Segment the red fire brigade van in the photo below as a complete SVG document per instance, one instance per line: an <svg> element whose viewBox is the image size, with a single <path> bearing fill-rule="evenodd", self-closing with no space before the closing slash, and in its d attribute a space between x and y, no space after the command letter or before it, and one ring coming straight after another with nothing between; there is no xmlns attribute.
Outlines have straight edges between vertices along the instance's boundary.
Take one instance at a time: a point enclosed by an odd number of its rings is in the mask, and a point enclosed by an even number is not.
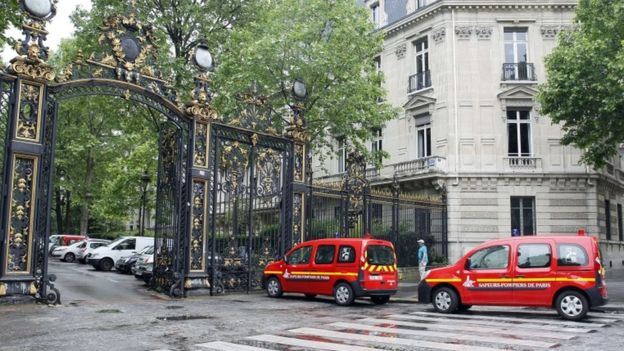
<svg viewBox="0 0 624 351"><path fill-rule="evenodd" d="M480 245L469 252L454 265L432 270L426 273L418 288L419 302L432 303L437 312L448 313L467 309L474 305L501 305L542 307L555 308L562 318L572 320L582 320L590 308L603 305L607 302L608 296L598 243L595 237L585 236L585 232L581 229L578 236L528 236L489 241Z"/></svg>
<svg viewBox="0 0 624 351"><path fill-rule="evenodd" d="M333 296L338 305L349 305L358 297L370 297L375 304L384 304L388 302L391 295L396 293L398 285L398 279L395 250L391 243L383 240L339 238L337 239L322 239L304 242L289 250L284 259L270 264L265 268L263 278L263 285L270 297L279 297L285 292L302 293L309 297L313 297L317 295L326 295Z"/></svg>

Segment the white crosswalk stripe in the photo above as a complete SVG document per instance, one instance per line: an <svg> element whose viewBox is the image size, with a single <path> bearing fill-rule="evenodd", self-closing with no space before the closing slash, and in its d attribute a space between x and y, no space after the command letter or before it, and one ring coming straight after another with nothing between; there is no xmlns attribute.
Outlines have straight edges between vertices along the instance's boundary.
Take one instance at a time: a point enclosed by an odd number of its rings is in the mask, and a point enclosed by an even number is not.
<svg viewBox="0 0 624 351"><path fill-rule="evenodd" d="M370 317L347 321L338 321L321 326L290 329L273 335L266 334L254 335L229 342L219 341L197 344L195 350L247 351L302 350L357 351L429 349L451 351L480 351L523 349L544 349L564 347L567 341L607 326L603 323L562 321L555 315L536 314L537 318L520 318L512 316L499 316L481 314L477 311L472 314L443 315L429 312L415 312L399 314L391 314L378 318ZM621 321L614 318L616 324Z"/></svg>
<svg viewBox="0 0 624 351"><path fill-rule="evenodd" d="M513 327L516 331L517 328L530 329L575 333L587 333L594 332L596 328L579 328L567 327L539 324L531 324L528 322L514 322L512 324L508 321L500 320L496 321L492 320L466 319L461 319L462 324L470 325L489 326L504 326ZM394 318L419 321L433 323L447 323L454 320L452 317L448 318L436 316L408 315L391 315L387 318Z"/></svg>

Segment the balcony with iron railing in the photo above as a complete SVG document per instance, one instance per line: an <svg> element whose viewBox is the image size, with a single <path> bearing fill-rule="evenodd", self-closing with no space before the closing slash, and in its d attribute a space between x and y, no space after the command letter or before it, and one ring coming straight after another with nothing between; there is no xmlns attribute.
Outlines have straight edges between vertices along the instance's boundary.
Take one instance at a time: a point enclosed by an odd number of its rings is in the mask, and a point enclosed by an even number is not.
<svg viewBox="0 0 624 351"><path fill-rule="evenodd" d="M392 179L395 175L398 177L404 177L421 176L432 173L440 173L444 174L448 172L446 161L445 157L431 156L408 161L386 165L379 168L370 167L366 169L366 178L370 181L375 181L385 179ZM314 183L333 183L341 181L345 175L344 171L339 173L314 177Z"/></svg>
<svg viewBox="0 0 624 351"><path fill-rule="evenodd" d="M517 172L535 171L542 168L541 162L541 158L529 156L509 156L505 158L505 166L508 171Z"/></svg>
<svg viewBox="0 0 624 351"><path fill-rule="evenodd" d="M535 72L533 63L523 62L516 63L503 63L502 72L502 81L536 81L537 79Z"/></svg>
<svg viewBox="0 0 624 351"><path fill-rule="evenodd" d="M408 89L408 94L416 91L422 90L431 86L431 74L430 69L426 71L420 72L409 76Z"/></svg>

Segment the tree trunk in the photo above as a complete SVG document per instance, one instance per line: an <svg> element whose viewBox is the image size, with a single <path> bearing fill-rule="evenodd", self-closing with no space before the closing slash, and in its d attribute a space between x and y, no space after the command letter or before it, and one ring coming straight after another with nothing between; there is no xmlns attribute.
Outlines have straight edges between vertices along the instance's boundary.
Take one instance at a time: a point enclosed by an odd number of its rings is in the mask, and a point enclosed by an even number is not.
<svg viewBox="0 0 624 351"><path fill-rule="evenodd" d="M64 220L65 228L63 229L70 230L71 227L73 232L73 230L72 226L71 207L71 192L67 190L65 192L65 215Z"/></svg>
<svg viewBox="0 0 624 351"><path fill-rule="evenodd" d="M57 232L58 234L65 233L64 229L63 220L63 208L62 206L61 191L59 187L55 188L55 208L56 216L57 228Z"/></svg>
<svg viewBox="0 0 624 351"><path fill-rule="evenodd" d="M88 230L89 210L92 195L91 190L94 174L94 168L95 162L91 154L91 149L87 153L86 167L85 184L85 189L84 200L81 211L80 228L80 235L87 235Z"/></svg>

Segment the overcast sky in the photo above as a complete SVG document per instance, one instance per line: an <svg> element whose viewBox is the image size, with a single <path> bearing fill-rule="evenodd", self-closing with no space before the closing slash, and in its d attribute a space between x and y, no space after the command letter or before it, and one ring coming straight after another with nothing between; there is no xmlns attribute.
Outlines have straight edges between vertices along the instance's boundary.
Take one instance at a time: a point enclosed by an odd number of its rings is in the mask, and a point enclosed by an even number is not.
<svg viewBox="0 0 624 351"><path fill-rule="evenodd" d="M46 44L51 50L55 50L58 46L61 40L61 39L71 37L74 31L74 28L69 18L70 15L78 5L86 9L91 9L91 0L59 0L57 3L57 11L56 15L48 25L46 28L49 33L47 37ZM1 57L7 63L16 55L15 51L6 45L2 50ZM21 30L13 28L7 31L8 36L18 39L22 39L23 37Z"/></svg>

